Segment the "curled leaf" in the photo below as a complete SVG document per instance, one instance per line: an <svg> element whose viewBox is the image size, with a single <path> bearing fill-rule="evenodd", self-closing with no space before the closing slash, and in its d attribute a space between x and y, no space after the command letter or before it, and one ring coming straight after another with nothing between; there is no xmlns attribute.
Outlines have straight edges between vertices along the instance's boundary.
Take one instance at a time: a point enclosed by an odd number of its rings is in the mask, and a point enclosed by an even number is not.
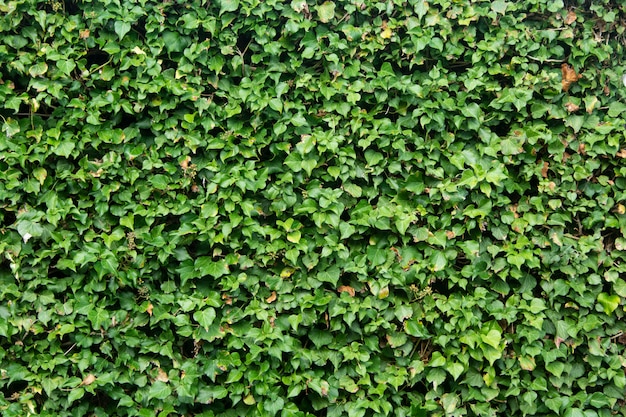
<svg viewBox="0 0 626 417"><path fill-rule="evenodd" d="M97 380L96 376L92 374L88 374L83 380L80 385L81 386L86 386L90 385Z"/></svg>
<svg viewBox="0 0 626 417"><path fill-rule="evenodd" d="M272 303L277 299L277 295L276 291L272 291L271 295L265 300L268 303Z"/></svg>
<svg viewBox="0 0 626 417"><path fill-rule="evenodd" d="M562 87L563 91L567 92L572 84L578 81L583 75L576 73L572 66L564 62L561 67L562 77Z"/></svg>
<svg viewBox="0 0 626 417"><path fill-rule="evenodd" d="M339 287L338 288L337 290L339 293L346 292L352 297L354 297L356 293L354 288L350 286L343 285Z"/></svg>

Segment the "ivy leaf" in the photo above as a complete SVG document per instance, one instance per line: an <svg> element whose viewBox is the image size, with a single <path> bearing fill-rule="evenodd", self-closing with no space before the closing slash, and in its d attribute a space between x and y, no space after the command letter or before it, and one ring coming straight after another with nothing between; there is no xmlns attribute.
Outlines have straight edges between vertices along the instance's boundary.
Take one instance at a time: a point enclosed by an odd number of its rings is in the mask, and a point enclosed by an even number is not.
<svg viewBox="0 0 626 417"><path fill-rule="evenodd" d="M432 254L430 261L434 272L435 271L440 271L444 269L447 265L447 259L442 251L437 251Z"/></svg>
<svg viewBox="0 0 626 417"><path fill-rule="evenodd" d="M232 12L238 10L239 6L239 0L221 0L219 1L220 5L220 13L219 11L220 16L225 13L228 12Z"/></svg>
<svg viewBox="0 0 626 417"><path fill-rule="evenodd" d="M72 59L63 59L65 60L60 60L56 62L56 65L65 75L70 76L72 71L75 69L76 65L75 61Z"/></svg>
<svg viewBox="0 0 626 417"><path fill-rule="evenodd" d="M367 250L367 259L371 262L372 266L376 266L381 265L386 262L388 250L383 249L375 246L369 246Z"/></svg>
<svg viewBox="0 0 626 417"><path fill-rule="evenodd" d="M224 275L229 273L229 269L228 265L225 260L214 261L211 257L205 256L196 259L194 263L194 269L204 275L209 275L215 278L218 278Z"/></svg>
<svg viewBox="0 0 626 417"><path fill-rule="evenodd" d="M124 37L131 29L131 25L129 22L123 21L119 21L119 20L115 22L114 27L115 32L118 36L119 40L121 41Z"/></svg>
<svg viewBox="0 0 626 417"><path fill-rule="evenodd" d="M36 77L44 75L48 70L48 66L47 63L43 62L39 62L31 67L29 70L29 73L33 78Z"/></svg>
<svg viewBox="0 0 626 417"><path fill-rule="evenodd" d="M216 313L215 309L211 307L207 307L207 308L203 310L197 311L193 314L193 318L208 332L209 328L213 323L216 317Z"/></svg>
<svg viewBox="0 0 626 417"><path fill-rule="evenodd" d="M318 13L319 19L322 23L327 23L334 18L335 12L335 3L331 1L325 1L324 3L316 7Z"/></svg>
<svg viewBox="0 0 626 417"><path fill-rule="evenodd" d="M603 292L598 295L597 300L602 307L604 312L609 315L616 310L620 303L620 297L616 295L610 295Z"/></svg>
<svg viewBox="0 0 626 417"><path fill-rule="evenodd" d="M147 394L147 400L156 399L163 400L170 396L172 392L171 388L167 383L160 381L155 381L151 386Z"/></svg>

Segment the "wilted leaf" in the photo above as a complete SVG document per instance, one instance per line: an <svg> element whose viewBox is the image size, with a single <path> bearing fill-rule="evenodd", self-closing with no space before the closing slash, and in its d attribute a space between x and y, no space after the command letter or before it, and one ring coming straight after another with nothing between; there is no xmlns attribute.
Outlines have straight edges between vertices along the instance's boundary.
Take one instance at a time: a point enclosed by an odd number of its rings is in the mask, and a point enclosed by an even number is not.
<svg viewBox="0 0 626 417"><path fill-rule="evenodd" d="M354 288L349 286L343 285L339 287L338 287L337 291L340 293L344 292L348 292L348 294L352 297L354 297L356 293Z"/></svg>
<svg viewBox="0 0 626 417"><path fill-rule="evenodd" d="M272 303L277 299L277 295L276 291L272 291L271 295L265 300L268 303Z"/></svg>
<svg viewBox="0 0 626 417"><path fill-rule="evenodd" d="M570 25L575 22L577 18L576 14L573 9L570 9L567 13L566 17L565 17L564 21L566 25Z"/></svg>
<svg viewBox="0 0 626 417"><path fill-rule="evenodd" d="M567 92L573 83L577 82L583 76L577 73L571 66L564 62L561 67L562 77L562 87L563 91Z"/></svg>
<svg viewBox="0 0 626 417"><path fill-rule="evenodd" d="M96 376L92 374L88 374L82 381L80 385L82 386L86 386L90 385L97 380Z"/></svg>

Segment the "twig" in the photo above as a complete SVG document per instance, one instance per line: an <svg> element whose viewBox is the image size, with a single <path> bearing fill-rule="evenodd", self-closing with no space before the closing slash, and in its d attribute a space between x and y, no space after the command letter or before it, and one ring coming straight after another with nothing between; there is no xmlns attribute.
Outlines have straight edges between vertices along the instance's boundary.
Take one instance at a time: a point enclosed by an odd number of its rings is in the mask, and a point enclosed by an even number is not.
<svg viewBox="0 0 626 417"><path fill-rule="evenodd" d="M542 63L545 62L562 63L567 61L566 60L548 59L542 59L527 55L527 58L529 58L535 61L542 62Z"/></svg>

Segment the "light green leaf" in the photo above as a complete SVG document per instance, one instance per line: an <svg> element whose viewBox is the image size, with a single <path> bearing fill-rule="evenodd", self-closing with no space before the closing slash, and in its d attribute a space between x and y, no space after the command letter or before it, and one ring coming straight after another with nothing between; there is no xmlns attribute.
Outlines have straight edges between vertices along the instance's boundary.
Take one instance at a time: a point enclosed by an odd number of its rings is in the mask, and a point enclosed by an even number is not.
<svg viewBox="0 0 626 417"><path fill-rule="evenodd" d="M491 3L491 9L495 12L504 15L508 6L509 3L503 0L496 0Z"/></svg>
<svg viewBox="0 0 626 417"><path fill-rule="evenodd" d="M116 21L114 24L114 28L115 32L118 35L120 42L124 37L131 29L131 25L129 22L123 21Z"/></svg>
<svg viewBox="0 0 626 417"><path fill-rule="evenodd" d="M301 232L298 230L294 231L293 231L287 234L287 240L290 242L298 244L299 242L301 238Z"/></svg>
<svg viewBox="0 0 626 417"><path fill-rule="evenodd" d="M219 14L222 15L223 13L237 11L239 7L239 0L221 0L219 1L220 5L220 10Z"/></svg>
<svg viewBox="0 0 626 417"><path fill-rule="evenodd" d="M207 331L214 321L216 317L216 313L215 309L211 307L207 307L207 308L203 310L197 311L193 314L193 318Z"/></svg>
<svg viewBox="0 0 626 417"><path fill-rule="evenodd" d="M75 143L71 141L64 141L57 145L53 152L57 155L65 157L69 157L71 153L74 149L75 147Z"/></svg>
<svg viewBox="0 0 626 417"><path fill-rule="evenodd" d="M322 23L327 23L334 18L335 10L335 3L331 1L325 1L324 3L316 7L318 13L319 19Z"/></svg>
<svg viewBox="0 0 626 417"><path fill-rule="evenodd" d="M465 368L461 363L455 362L447 362L446 367L446 369L453 377L456 380L462 375L465 370Z"/></svg>
<svg viewBox="0 0 626 417"><path fill-rule="evenodd" d="M147 400L156 399L163 400L170 396L172 391L170 387L167 383L160 381L155 381L150 388L147 395Z"/></svg>
<svg viewBox="0 0 626 417"><path fill-rule="evenodd" d="M427 364L431 367L440 367L446 365L446 358L442 356L440 352L436 351L432 353L430 362Z"/></svg>
<svg viewBox="0 0 626 417"><path fill-rule="evenodd" d="M617 295L610 295L603 292L598 295L597 300L601 305L604 311L608 315L612 313L612 312L616 310L620 303L620 297Z"/></svg>
<svg viewBox="0 0 626 417"><path fill-rule="evenodd" d="M430 258L430 262L434 271L439 271L444 269L447 265L447 260L443 252L441 251L434 251Z"/></svg>
<svg viewBox="0 0 626 417"><path fill-rule="evenodd" d="M229 269L228 265L225 260L219 260L215 261L210 257L204 256L196 259L194 263L194 269L198 271L204 275L209 275L215 278L218 278L224 275L229 273Z"/></svg>
<svg viewBox="0 0 626 417"><path fill-rule="evenodd" d="M160 190L164 190L168 188L168 177L162 174L157 174L152 176L151 176L149 180L153 187Z"/></svg>
<svg viewBox="0 0 626 417"><path fill-rule="evenodd" d="M495 348L499 348L499 346L501 339L501 332L498 331L494 329L492 329L486 334L481 334L481 340L485 343Z"/></svg>
<svg viewBox="0 0 626 417"><path fill-rule="evenodd" d="M40 61L29 69L29 74L33 77L37 77L45 74L48 70L48 66L45 62L41 61Z"/></svg>

